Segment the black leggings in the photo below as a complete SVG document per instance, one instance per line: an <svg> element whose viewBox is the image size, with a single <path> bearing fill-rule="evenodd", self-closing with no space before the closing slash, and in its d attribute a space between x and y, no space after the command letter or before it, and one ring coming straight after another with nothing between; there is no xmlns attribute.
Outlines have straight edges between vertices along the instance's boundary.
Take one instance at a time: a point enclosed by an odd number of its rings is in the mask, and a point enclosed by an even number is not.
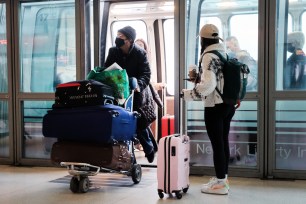
<svg viewBox="0 0 306 204"><path fill-rule="evenodd" d="M231 120L235 113L235 109L234 105L230 105L222 103L223 104L216 104L215 107L205 107L205 123L208 135L212 145L213 153L213 158L216 176L217 178L221 179L225 178L225 174L228 174L228 167L230 154L228 137L230 126Z"/></svg>

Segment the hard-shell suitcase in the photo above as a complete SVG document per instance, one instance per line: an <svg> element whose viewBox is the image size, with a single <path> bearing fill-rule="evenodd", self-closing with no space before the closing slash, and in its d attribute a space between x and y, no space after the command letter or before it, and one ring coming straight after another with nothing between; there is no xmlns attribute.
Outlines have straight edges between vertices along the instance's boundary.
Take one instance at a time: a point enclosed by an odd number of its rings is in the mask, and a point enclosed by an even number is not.
<svg viewBox="0 0 306 204"><path fill-rule="evenodd" d="M175 131L174 126L174 115L166 115L161 118L161 137L164 137L168 135L174 134Z"/></svg>
<svg viewBox="0 0 306 204"><path fill-rule="evenodd" d="M189 187L189 175L190 149L190 140L188 136L179 134L175 134L164 137L160 139L158 148L157 167L158 191L160 198L164 198L164 193L170 194L174 193L178 199L182 198L182 192L186 193Z"/></svg>
<svg viewBox="0 0 306 204"><path fill-rule="evenodd" d="M132 141L136 136L137 113L128 111L122 107L110 104L106 105L96 106L81 107L69 109L54 109L49 111L43 118L43 135L46 137L51 137L63 140L78 141L90 142L111 143L118 141Z"/></svg>
<svg viewBox="0 0 306 204"><path fill-rule="evenodd" d="M97 105L112 104L114 103L113 90L110 86L94 80L80 80L78 81L73 81L66 83L64 83L57 85L55 93L55 102L52 108L62 108L73 107L86 106Z"/></svg>
<svg viewBox="0 0 306 204"><path fill-rule="evenodd" d="M69 162L88 163L92 165L111 169L116 170L130 170L132 164L131 158L132 160L131 154L128 150L128 145L124 143L110 144L88 143L82 142L60 141L53 144L51 154L51 161L56 164L60 164L60 162Z"/></svg>

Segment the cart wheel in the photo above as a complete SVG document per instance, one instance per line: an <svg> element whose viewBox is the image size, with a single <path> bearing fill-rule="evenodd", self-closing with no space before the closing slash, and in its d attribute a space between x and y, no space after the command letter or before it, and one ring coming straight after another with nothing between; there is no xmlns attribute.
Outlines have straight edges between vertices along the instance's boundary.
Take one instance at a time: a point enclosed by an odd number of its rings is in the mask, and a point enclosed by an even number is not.
<svg viewBox="0 0 306 204"><path fill-rule="evenodd" d="M182 194L179 192L177 192L175 193L177 198L180 199L182 198Z"/></svg>
<svg viewBox="0 0 306 204"><path fill-rule="evenodd" d="M189 188L187 187L188 188L184 188L183 191L184 193L188 193L187 192Z"/></svg>
<svg viewBox="0 0 306 204"><path fill-rule="evenodd" d="M77 177L75 176L74 175L71 179L70 184L70 189L73 193L77 193L79 190L79 181Z"/></svg>
<svg viewBox="0 0 306 204"><path fill-rule="evenodd" d="M84 193L86 193L89 189L89 179L86 175L86 177L81 177L79 184L79 192Z"/></svg>
<svg viewBox="0 0 306 204"><path fill-rule="evenodd" d="M134 164L131 170L131 174L133 182L136 184L137 184L141 181L142 173L141 165L137 164Z"/></svg>

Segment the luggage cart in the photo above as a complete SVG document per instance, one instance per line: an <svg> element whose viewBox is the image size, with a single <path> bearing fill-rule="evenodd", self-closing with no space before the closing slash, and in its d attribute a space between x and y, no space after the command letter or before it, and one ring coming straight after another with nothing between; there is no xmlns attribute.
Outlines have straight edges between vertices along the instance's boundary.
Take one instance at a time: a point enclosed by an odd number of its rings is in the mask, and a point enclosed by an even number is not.
<svg viewBox="0 0 306 204"><path fill-rule="evenodd" d="M86 193L90 188L90 183L89 176L94 176L101 172L116 173L122 174L124 175L131 176L133 183L137 184L141 181L142 173L141 165L137 164L135 155L134 150L134 144L140 143L136 138L132 141L125 141L126 145L127 144L131 159L131 168L128 170L114 169L106 168L102 166L93 165L85 162L81 162L61 161L59 165L67 167L68 173L73 176L70 181L70 190L74 193ZM130 96L126 99L123 105L126 110L132 112L133 108L134 90L132 89ZM136 117L141 116L137 113L135 113ZM136 82L131 82L134 83Z"/></svg>

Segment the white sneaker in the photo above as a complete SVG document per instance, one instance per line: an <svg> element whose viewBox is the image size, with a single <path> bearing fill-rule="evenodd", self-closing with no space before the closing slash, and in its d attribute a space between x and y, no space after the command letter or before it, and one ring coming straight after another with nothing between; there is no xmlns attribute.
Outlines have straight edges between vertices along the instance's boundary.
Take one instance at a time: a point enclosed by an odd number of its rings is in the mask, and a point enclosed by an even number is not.
<svg viewBox="0 0 306 204"><path fill-rule="evenodd" d="M211 177L208 183L201 185L203 186L201 187L206 186L213 180L218 178L215 177ZM228 189L229 191L230 187L229 185L229 181L226 177L226 181L224 182L226 182L226 186Z"/></svg>
<svg viewBox="0 0 306 204"><path fill-rule="evenodd" d="M228 184L227 184L226 180L222 180L218 179L215 177L214 177L210 179L210 180L207 184L203 184L201 190L202 193L217 194L225 195L228 194L229 188Z"/></svg>

